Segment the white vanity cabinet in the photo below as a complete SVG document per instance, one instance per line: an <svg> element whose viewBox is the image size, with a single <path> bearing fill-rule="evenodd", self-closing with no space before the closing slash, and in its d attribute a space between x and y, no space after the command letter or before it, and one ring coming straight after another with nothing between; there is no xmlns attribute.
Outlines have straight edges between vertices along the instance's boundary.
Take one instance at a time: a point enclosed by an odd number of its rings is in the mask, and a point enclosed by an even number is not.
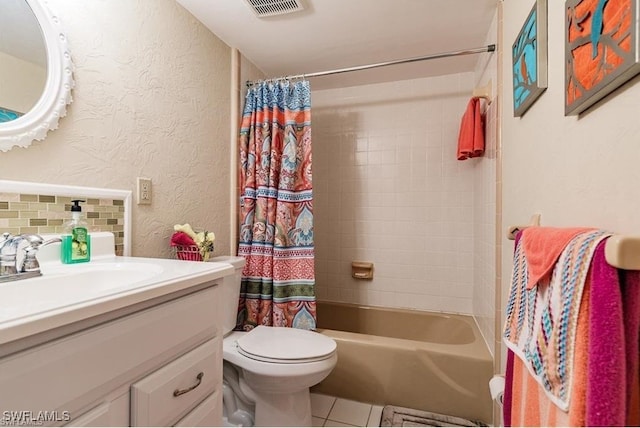
<svg viewBox="0 0 640 428"><path fill-rule="evenodd" d="M0 424L11 425L8 417L27 419L20 425L121 426L222 425L222 336L217 282L222 279L156 298L94 318L95 325L85 320L81 330L46 341L0 358Z"/></svg>
<svg viewBox="0 0 640 428"><path fill-rule="evenodd" d="M107 426L111 427L128 426L130 418L129 414L130 408L129 403L130 395L128 391L113 400L105 397L101 403L95 407L79 416L73 418L73 420L64 426L90 427L103 427Z"/></svg>
<svg viewBox="0 0 640 428"><path fill-rule="evenodd" d="M177 359L132 385L131 390L131 421L133 426L164 426L171 425L177 422L176 415L183 415L195 407L195 405L216 392L221 383L221 363L222 358L219 339L214 338Z"/></svg>

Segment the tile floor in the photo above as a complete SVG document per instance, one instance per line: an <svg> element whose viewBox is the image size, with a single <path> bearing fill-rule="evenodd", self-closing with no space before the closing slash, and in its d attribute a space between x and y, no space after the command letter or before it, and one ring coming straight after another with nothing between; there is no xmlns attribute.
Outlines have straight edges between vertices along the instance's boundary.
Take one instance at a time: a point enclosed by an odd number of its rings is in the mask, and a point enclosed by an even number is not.
<svg viewBox="0 0 640 428"><path fill-rule="evenodd" d="M317 427L379 427L383 408L383 406L374 405L321 394L311 393L311 402L312 426Z"/></svg>

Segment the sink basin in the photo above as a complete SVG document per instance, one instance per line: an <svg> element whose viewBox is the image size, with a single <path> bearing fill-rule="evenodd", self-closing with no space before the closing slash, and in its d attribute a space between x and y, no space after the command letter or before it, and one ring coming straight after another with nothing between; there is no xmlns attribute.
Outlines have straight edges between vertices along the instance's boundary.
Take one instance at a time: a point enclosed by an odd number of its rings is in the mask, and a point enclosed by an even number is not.
<svg viewBox="0 0 640 428"><path fill-rule="evenodd" d="M81 302L135 288L137 283L141 286L148 285L156 277L160 277L164 270L159 264L149 263L116 263L92 263L73 265L63 265L57 264L49 266L45 265L41 268L42 276L25 280L0 284L3 303L3 316L17 316L26 311L32 314L51 309L55 305L59 305L62 300L66 301L67 305Z"/></svg>
<svg viewBox="0 0 640 428"><path fill-rule="evenodd" d="M178 294L192 287L218 280L235 273L233 267L229 263L211 262L195 262L154 258L115 256L114 234L105 232L94 232L92 236L92 257L91 262L65 265L60 262L60 244L55 243L44 247L38 253L42 276L0 283L0 355L4 344L98 316L110 316L121 310L156 299ZM47 235L44 239L54 238L58 235Z"/></svg>
<svg viewBox="0 0 640 428"><path fill-rule="evenodd" d="M42 268L43 277L39 279L45 280L48 278L57 280L62 276L61 280L65 283L74 286L77 284L87 284L93 289L104 291L124 285L129 285L141 281L149 279L163 272L163 268L161 266L149 263L96 263L98 264L74 265L59 265Z"/></svg>

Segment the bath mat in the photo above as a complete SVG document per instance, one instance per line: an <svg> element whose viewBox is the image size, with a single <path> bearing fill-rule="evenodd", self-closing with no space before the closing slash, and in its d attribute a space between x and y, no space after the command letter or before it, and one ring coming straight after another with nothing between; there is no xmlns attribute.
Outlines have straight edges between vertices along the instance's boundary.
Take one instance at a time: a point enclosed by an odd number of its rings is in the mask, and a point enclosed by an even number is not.
<svg viewBox="0 0 640 428"><path fill-rule="evenodd" d="M477 426L488 426L483 423L478 421L472 421L462 418L435 413L388 405L384 407L380 425L382 427L412 427L433 426L437 427L454 426L468 427Z"/></svg>

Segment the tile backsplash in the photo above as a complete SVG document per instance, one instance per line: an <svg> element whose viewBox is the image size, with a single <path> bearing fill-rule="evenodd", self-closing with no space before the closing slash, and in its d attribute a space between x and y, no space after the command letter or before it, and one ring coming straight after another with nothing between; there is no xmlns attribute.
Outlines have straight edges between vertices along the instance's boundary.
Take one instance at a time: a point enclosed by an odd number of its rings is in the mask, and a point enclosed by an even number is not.
<svg viewBox="0 0 640 428"><path fill-rule="evenodd" d="M125 211L124 200L118 199L99 199L80 196L72 197L39 194L7 193L0 192L0 232L9 232L13 234L35 233L42 234L63 233L64 223L71 218L71 212L72 200L79 199L86 201L82 206L83 216L88 225L90 232L112 232L115 237L115 253L122 256L124 248L124 223Z"/></svg>

